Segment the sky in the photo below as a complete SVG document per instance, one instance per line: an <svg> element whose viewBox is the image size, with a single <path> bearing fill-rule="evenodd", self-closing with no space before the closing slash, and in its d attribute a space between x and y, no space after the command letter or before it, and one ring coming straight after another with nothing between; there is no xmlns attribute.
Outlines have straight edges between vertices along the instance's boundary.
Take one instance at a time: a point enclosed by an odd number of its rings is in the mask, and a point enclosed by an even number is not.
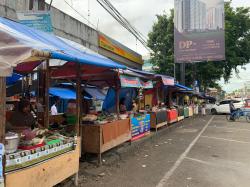
<svg viewBox="0 0 250 187"><path fill-rule="evenodd" d="M77 19L87 24L88 24L88 18L91 24L90 26L101 31L111 37L144 56L149 56L149 52L138 42L136 40L134 36L133 36L120 25L98 4L96 0L53 0L53 6L59 9ZM128 21L140 31L146 37L151 30L153 25L156 21L156 14L163 14L163 12L169 13L169 10L174 7L174 0L110 0L110 1ZM241 79L238 79L234 74L229 84L224 84L223 80L220 82L224 90L228 92L232 91L237 85L237 88L242 85L245 80L244 78L249 75L250 80L250 64L247 71L243 70L240 71L240 75ZM233 0L231 4L235 7L240 6L250 6L250 0ZM67 2L79 12L80 12L82 16L78 14L67 5L66 1ZM46 0L46 2L50 3L50 0Z"/></svg>

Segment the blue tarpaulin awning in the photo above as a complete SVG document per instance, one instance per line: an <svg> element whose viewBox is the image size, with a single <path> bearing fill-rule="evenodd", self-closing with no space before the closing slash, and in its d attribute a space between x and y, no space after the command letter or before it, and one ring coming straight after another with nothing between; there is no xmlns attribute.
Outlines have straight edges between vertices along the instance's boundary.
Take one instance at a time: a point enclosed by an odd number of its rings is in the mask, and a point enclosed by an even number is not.
<svg viewBox="0 0 250 187"><path fill-rule="evenodd" d="M49 87L49 94L55 96L57 96L63 99L76 99L76 92L74 90L66 88L55 87L51 87L50 89ZM88 94L83 97L86 99L91 99L96 98L98 100L103 100L105 99L105 95L98 90L99 89L93 88L85 88L85 90Z"/></svg>
<svg viewBox="0 0 250 187"><path fill-rule="evenodd" d="M55 96L57 96L63 99L76 99L76 92L72 90L63 88L59 88L53 87L51 88L49 88L49 94Z"/></svg>
<svg viewBox="0 0 250 187"><path fill-rule="evenodd" d="M96 100L100 100L104 101L106 96L104 95L106 94L104 94L99 90L95 88L84 88L85 91L94 98L98 99Z"/></svg>
<svg viewBox="0 0 250 187"><path fill-rule="evenodd" d="M49 94L51 95L60 97L61 99L65 99L67 100L72 99L76 99L76 92L72 90L64 88L63 88L51 87L53 88L49 88ZM90 97L84 96L85 99L91 99Z"/></svg>
<svg viewBox="0 0 250 187"><path fill-rule="evenodd" d="M88 52L88 50L85 51L75 45L73 45L58 37L52 34L47 33L34 29L13 21L0 17L0 44L1 42L0 51L0 64L2 65L0 70L2 70L0 73L6 76L12 71L9 69L14 67L18 64L28 60L34 60L35 57L42 57L44 54L39 53L39 54L34 53L34 49L35 50L43 52L48 52L51 59L58 59L66 61L75 62L88 65L92 65L101 67L119 69L126 69L126 66L117 63L105 57ZM8 70L8 73L4 72L4 68Z"/></svg>
<svg viewBox="0 0 250 187"><path fill-rule="evenodd" d="M11 77L7 77L6 80L6 85L9 86L15 84L22 76L22 75L15 73L13 73Z"/></svg>
<svg viewBox="0 0 250 187"><path fill-rule="evenodd" d="M193 91L193 89L177 83L175 83L175 86L179 88L184 89L184 91Z"/></svg>

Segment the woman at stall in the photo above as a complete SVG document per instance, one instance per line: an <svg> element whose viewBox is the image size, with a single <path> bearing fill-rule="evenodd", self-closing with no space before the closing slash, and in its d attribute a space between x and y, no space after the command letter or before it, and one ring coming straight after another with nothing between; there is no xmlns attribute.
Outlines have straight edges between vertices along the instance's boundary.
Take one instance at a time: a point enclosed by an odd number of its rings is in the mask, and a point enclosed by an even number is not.
<svg viewBox="0 0 250 187"><path fill-rule="evenodd" d="M120 101L120 107L119 105L120 112L121 114L125 114L127 111L127 109L125 103L125 98L122 98Z"/></svg>
<svg viewBox="0 0 250 187"><path fill-rule="evenodd" d="M34 128L36 125L36 121L34 117L31 112L31 105L29 101L30 100L23 99L25 100L22 100L18 103L18 107L16 111L12 114L7 124L6 130L20 131Z"/></svg>

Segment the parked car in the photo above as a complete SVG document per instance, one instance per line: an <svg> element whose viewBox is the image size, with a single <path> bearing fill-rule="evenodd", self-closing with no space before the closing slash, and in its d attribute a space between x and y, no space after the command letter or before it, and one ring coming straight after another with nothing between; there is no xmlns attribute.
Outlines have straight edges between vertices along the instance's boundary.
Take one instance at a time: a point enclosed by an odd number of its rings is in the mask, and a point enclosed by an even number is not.
<svg viewBox="0 0 250 187"><path fill-rule="evenodd" d="M214 104L212 108L211 109L211 113L214 114L228 114L230 113L230 109L229 105L231 101L233 101L235 108L235 109L239 109L243 107L244 107L244 102L239 100L224 100L220 102L221 103Z"/></svg>

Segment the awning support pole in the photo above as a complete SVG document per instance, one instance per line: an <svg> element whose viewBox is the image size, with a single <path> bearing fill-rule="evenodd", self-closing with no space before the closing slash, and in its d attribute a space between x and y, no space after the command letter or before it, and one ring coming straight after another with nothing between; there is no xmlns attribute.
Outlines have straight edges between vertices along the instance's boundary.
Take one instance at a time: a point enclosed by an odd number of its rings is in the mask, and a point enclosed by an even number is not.
<svg viewBox="0 0 250 187"><path fill-rule="evenodd" d="M6 114L6 78L4 77L0 77L0 143L3 143L4 145L5 139L5 130Z"/></svg>
<svg viewBox="0 0 250 187"><path fill-rule="evenodd" d="M77 78L76 85L76 99L77 111L76 118L77 116L76 131L78 137L80 134L81 117L81 111L82 101L81 84L81 64L77 64L76 69L77 67L76 72L77 70L77 75L76 80Z"/></svg>
<svg viewBox="0 0 250 187"><path fill-rule="evenodd" d="M49 94L50 78L49 62L49 60L46 60L46 64L45 77L45 81L44 96L45 100L44 102L45 106L44 115L44 127L48 128L49 126Z"/></svg>

